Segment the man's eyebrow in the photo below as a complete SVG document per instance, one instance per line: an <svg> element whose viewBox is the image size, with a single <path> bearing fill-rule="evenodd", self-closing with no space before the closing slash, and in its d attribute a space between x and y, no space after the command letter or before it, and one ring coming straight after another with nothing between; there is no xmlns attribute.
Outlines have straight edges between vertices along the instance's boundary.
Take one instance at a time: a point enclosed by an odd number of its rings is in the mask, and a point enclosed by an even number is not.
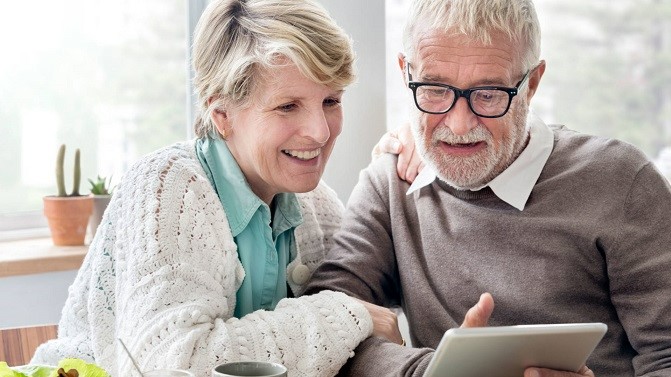
<svg viewBox="0 0 671 377"><path fill-rule="evenodd" d="M506 84L499 79L491 78L485 78L478 81L477 84L471 85L471 87L488 86L505 86ZM454 85L448 82L443 76L435 75L429 75L423 76L422 74L420 82L441 83L450 85Z"/></svg>
<svg viewBox="0 0 671 377"><path fill-rule="evenodd" d="M423 75L419 77L421 77L421 81L426 82L433 82L440 83L445 81L445 80L442 76L430 75Z"/></svg>

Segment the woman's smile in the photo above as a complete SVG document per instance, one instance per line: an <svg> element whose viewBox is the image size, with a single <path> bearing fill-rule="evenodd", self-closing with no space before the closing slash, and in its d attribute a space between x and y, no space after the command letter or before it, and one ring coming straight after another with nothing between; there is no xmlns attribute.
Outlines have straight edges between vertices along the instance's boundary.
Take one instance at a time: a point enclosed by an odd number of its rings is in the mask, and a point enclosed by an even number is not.
<svg viewBox="0 0 671 377"><path fill-rule="evenodd" d="M320 148L309 150L281 150L284 154L297 159L304 161L313 160L321 154L322 148Z"/></svg>

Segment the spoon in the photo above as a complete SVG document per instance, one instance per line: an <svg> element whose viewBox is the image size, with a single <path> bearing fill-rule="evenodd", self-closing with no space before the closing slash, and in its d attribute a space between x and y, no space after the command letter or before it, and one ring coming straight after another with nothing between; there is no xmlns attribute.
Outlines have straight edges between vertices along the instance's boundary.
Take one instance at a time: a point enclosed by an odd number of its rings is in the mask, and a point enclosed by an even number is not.
<svg viewBox="0 0 671 377"><path fill-rule="evenodd" d="M144 377L144 376L137 363L124 343L121 339L122 338L117 338L117 339L121 345L128 356L137 372L139 373L140 377Z"/></svg>

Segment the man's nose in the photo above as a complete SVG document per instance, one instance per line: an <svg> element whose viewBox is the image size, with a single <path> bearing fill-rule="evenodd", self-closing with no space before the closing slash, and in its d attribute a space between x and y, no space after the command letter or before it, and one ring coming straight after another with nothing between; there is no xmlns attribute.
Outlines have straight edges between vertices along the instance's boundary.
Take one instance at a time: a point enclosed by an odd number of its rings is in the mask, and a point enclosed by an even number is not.
<svg viewBox="0 0 671 377"><path fill-rule="evenodd" d="M459 97L451 110L445 114L443 122L455 135L465 135L478 125L478 121L477 117L470 108L466 98Z"/></svg>

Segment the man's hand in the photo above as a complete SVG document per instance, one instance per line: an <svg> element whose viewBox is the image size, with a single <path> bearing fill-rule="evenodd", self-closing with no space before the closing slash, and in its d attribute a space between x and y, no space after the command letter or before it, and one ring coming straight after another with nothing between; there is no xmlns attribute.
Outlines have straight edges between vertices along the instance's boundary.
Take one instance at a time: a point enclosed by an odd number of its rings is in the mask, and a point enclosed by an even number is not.
<svg viewBox="0 0 671 377"><path fill-rule="evenodd" d="M480 297L478 302L476 305L469 309L465 316L464 321L461 326L461 328L476 327L482 327L487 326L488 321L494 309L494 300L490 293L483 293Z"/></svg>
<svg viewBox="0 0 671 377"><path fill-rule="evenodd" d="M359 299L358 300L363 304L370 314L372 318L374 326L373 332L373 336L381 337L398 344L403 344L404 342L399 329L397 316L394 312L387 308L375 305Z"/></svg>
<svg viewBox="0 0 671 377"><path fill-rule="evenodd" d="M561 371L552 370L543 368L535 368L531 367L526 369L524 373L524 377L595 377L594 373L586 366L584 366L576 373Z"/></svg>
<svg viewBox="0 0 671 377"><path fill-rule="evenodd" d="M476 305L469 309L465 316L464 321L461 326L462 328L473 327L481 327L486 326L494 308L494 302L490 293L483 293L480 297L478 302ZM524 377L595 377L593 372L585 366L584 366L576 373L540 368L531 367L526 369L524 373Z"/></svg>
<svg viewBox="0 0 671 377"><path fill-rule="evenodd" d="M414 139L409 124L405 124L398 129L385 133L373 149L371 155L373 160L385 153L399 154L397 165L397 173L400 178L412 184L418 173L424 168L424 163L418 154L415 145Z"/></svg>

